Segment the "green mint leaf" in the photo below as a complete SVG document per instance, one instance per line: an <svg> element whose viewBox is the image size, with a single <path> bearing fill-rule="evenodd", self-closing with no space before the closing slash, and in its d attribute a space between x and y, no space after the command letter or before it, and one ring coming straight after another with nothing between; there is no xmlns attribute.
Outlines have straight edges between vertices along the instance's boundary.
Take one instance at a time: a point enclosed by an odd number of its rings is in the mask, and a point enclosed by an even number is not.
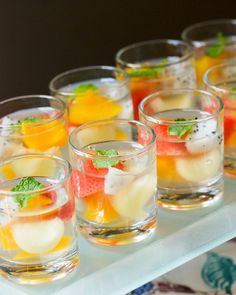
<svg viewBox="0 0 236 295"><path fill-rule="evenodd" d="M13 187L11 191L14 192L18 192L20 193L15 196L15 202L17 202L21 208L25 207L28 203L29 200L33 197L37 195L38 194L23 194L26 193L26 192L38 190L44 186L34 178L32 177L25 177L20 180L20 182L14 187Z"/></svg>
<svg viewBox="0 0 236 295"><path fill-rule="evenodd" d="M168 134L170 135L174 135L180 138L188 132L193 128L195 124L191 123L193 124L186 125L182 125L180 124L189 120L187 119L182 118L178 118L175 120L176 124L169 127L168 130Z"/></svg>
<svg viewBox="0 0 236 295"><path fill-rule="evenodd" d="M98 90L98 87L93 84L89 83L85 84L81 84L78 86L74 87L73 91L77 94L85 93L87 91L93 91Z"/></svg>
<svg viewBox="0 0 236 295"><path fill-rule="evenodd" d="M163 72L165 68L164 66L168 63L168 61L167 59L162 59L158 65L158 67L148 68L133 69L129 74L130 77L159 77Z"/></svg>
<svg viewBox="0 0 236 295"><path fill-rule="evenodd" d="M229 93L229 95L227 96L234 98L236 98L236 93ZM230 90L235 91L236 91L236 86L234 86L230 88Z"/></svg>
<svg viewBox="0 0 236 295"><path fill-rule="evenodd" d="M119 162L119 160L110 158L112 159L97 159L93 160L94 167L97 168L108 168L112 166L117 165ZM117 150L113 149L109 149L111 150L98 150L96 151L96 155L101 155L109 157L115 156L119 155Z"/></svg>
<svg viewBox="0 0 236 295"><path fill-rule="evenodd" d="M42 121L43 120L39 118L29 117L27 118L25 118L19 121L19 123L37 123Z"/></svg>
<svg viewBox="0 0 236 295"><path fill-rule="evenodd" d="M206 52L207 55L214 58L214 57L218 57L222 52L224 49L226 41L226 39L222 33L220 31L217 35L217 42L208 48Z"/></svg>

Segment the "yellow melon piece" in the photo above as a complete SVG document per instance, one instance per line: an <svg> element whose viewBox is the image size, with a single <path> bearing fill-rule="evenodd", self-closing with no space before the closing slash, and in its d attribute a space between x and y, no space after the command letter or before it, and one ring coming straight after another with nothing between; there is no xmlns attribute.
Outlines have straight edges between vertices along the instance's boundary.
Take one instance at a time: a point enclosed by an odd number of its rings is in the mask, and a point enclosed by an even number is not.
<svg viewBox="0 0 236 295"><path fill-rule="evenodd" d="M55 120L55 121L46 123L39 125L39 123L33 123L23 122L21 131L23 135L23 141L24 145L28 148L35 149L42 151L44 151L52 147L57 146L62 147L66 145L68 141L68 136L65 124L64 122L59 120Z"/></svg>
<svg viewBox="0 0 236 295"><path fill-rule="evenodd" d="M127 140L128 139L126 134L122 129L118 128L116 128L115 133L115 138L113 139L118 140Z"/></svg>
<svg viewBox="0 0 236 295"><path fill-rule="evenodd" d="M106 97L101 95L95 91L86 91L85 93L81 94L74 99L69 108L69 122L74 125L80 125L91 121L104 119L116 117L122 110L122 107L114 101Z"/></svg>
<svg viewBox="0 0 236 295"><path fill-rule="evenodd" d="M222 58L219 57L215 58L205 55L204 55L199 58L197 58L195 64L197 79L197 80L200 84L202 82L202 78L205 72L211 67L221 63L222 62Z"/></svg>
<svg viewBox="0 0 236 295"><path fill-rule="evenodd" d="M12 234L11 229L9 225L2 227L0 227L0 242L1 246L4 251L13 251L19 249L19 248L15 242Z"/></svg>
<svg viewBox="0 0 236 295"><path fill-rule="evenodd" d="M157 172L158 180L160 181L164 181L168 183L180 183L184 181L184 180L177 171L176 168L175 160L173 157L167 156L157 156Z"/></svg>

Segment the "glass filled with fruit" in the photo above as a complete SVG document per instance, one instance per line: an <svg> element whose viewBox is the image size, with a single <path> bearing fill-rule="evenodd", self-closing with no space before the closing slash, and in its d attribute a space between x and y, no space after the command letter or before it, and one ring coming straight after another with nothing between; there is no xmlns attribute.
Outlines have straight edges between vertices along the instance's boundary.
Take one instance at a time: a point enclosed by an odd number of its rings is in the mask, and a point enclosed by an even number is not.
<svg viewBox="0 0 236 295"><path fill-rule="evenodd" d="M112 118L124 118L131 119L133 116L133 110L130 96L129 81L128 75L123 70L109 66L91 66L89 67L79 68L62 73L55 77L49 84L50 91L52 95L61 99L68 105L69 113L70 132L76 127L91 121Z"/></svg>
<svg viewBox="0 0 236 295"><path fill-rule="evenodd" d="M138 106L143 98L157 91L167 89L189 87L195 88L195 79L194 62L193 57L194 53L190 45L182 41L165 39L161 40L154 40L142 42L130 45L119 50L116 56L116 60L117 66L125 70L131 78L131 90L134 112L134 119L138 119Z"/></svg>
<svg viewBox="0 0 236 295"><path fill-rule="evenodd" d="M6 160L1 162L0 167L0 270L2 275L11 280L23 284L38 284L56 280L62 278L75 269L78 263L77 234L77 230L75 214L75 205L74 198L71 192L71 185L70 181L71 173L71 166L67 161L55 156L36 154L12 156Z"/></svg>
<svg viewBox="0 0 236 295"><path fill-rule="evenodd" d="M56 98L43 95L30 95L28 96L22 96L0 101L0 159L2 160L10 156L13 156L18 154L39 153L44 153L67 157L68 128L67 123L67 112L65 103Z"/></svg>
<svg viewBox="0 0 236 295"><path fill-rule="evenodd" d="M211 67L221 63L229 59L236 58L236 20L232 19L223 19L221 20L213 20L197 23L190 26L185 29L182 33L182 37L185 41L190 43L193 47L195 52L195 64L197 80L198 86L203 88L202 78L205 71Z"/></svg>
<svg viewBox="0 0 236 295"><path fill-rule="evenodd" d="M85 237L94 243L113 246L134 243L142 240L151 235L154 231L157 225L155 200L156 194L156 180L155 137L153 130L144 124L137 121L131 121L123 119L108 119L89 123L75 129L70 136L70 143L71 161L73 165L72 186L76 197L78 222L80 230Z"/></svg>
<svg viewBox="0 0 236 295"><path fill-rule="evenodd" d="M148 97L142 101L139 108L141 121L147 124L154 129L157 138L156 143L157 170L158 184L158 205L162 207L177 210L185 210L205 207L210 206L212 207L220 205L223 196L222 192L223 148L223 104L220 98L208 92L198 90L184 89L177 90L168 90L156 93ZM181 100L184 102L188 100L190 104L179 106Z"/></svg>
<svg viewBox="0 0 236 295"><path fill-rule="evenodd" d="M224 171L226 175L236 177L236 62L233 63L227 63L218 65L211 68L205 73L203 79L206 89L217 95L222 98L224 105Z"/></svg>

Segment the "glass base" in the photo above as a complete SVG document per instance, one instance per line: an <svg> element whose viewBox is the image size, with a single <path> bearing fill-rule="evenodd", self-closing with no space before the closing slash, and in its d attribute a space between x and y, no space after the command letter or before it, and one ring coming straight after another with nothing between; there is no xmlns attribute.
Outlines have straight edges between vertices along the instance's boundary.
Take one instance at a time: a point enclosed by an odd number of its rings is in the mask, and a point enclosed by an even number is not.
<svg viewBox="0 0 236 295"><path fill-rule="evenodd" d="M85 221L79 222L80 223L79 227L79 231L84 235L86 239L96 244L108 246L115 246L126 245L136 243L142 241L147 238L151 236L154 232L157 226L157 221L156 217L144 222L140 223L127 227L107 227L95 225L94 223L90 223Z"/></svg>
<svg viewBox="0 0 236 295"><path fill-rule="evenodd" d="M173 189L159 188L158 193L157 205L164 208L175 210L190 210L208 207L215 207L221 204L223 200L223 180L222 180L216 184L206 187L192 189L192 191L182 190L176 190L173 193Z"/></svg>
<svg viewBox="0 0 236 295"><path fill-rule="evenodd" d="M224 162L224 174L229 177L236 178L236 158L225 157Z"/></svg>
<svg viewBox="0 0 236 295"><path fill-rule="evenodd" d="M10 261L2 260L0 257L0 272L2 276L16 283L26 285L33 285L42 284L50 282L64 278L66 276L76 268L79 262L79 256L77 252L75 252L70 255L68 255L57 260L53 261L43 264L23 264L17 263Z"/></svg>

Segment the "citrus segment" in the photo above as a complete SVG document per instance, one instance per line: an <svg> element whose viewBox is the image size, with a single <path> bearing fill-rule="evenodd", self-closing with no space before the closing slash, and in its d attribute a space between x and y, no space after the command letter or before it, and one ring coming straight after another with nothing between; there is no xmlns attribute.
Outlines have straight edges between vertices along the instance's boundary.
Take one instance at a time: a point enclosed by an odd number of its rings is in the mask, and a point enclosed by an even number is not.
<svg viewBox="0 0 236 295"><path fill-rule="evenodd" d="M8 224L7 226L1 227L0 228L0 243L3 250L8 251L13 251L18 249L18 247L14 240L11 230L10 226Z"/></svg>
<svg viewBox="0 0 236 295"><path fill-rule="evenodd" d="M101 95L94 91L86 91L86 92L76 97L71 104L69 108L69 119L70 123L76 125L80 125L91 121L112 118L118 115L122 111L122 107L114 101L106 97Z"/></svg>
<svg viewBox="0 0 236 295"><path fill-rule="evenodd" d="M118 213L115 210L112 206L110 200L113 196L106 195L102 192L98 192L98 193L93 194L84 198L83 199L85 205L85 209L84 218L100 223L106 223L111 222L119 217Z"/></svg>
<svg viewBox="0 0 236 295"><path fill-rule="evenodd" d="M59 146L61 147L66 145L68 140L68 135L66 129L65 123L61 121L57 120L52 122L46 122L45 120L45 124L34 123L22 122L22 126L21 131L23 135L23 142L26 147L43 151L55 146Z"/></svg>

